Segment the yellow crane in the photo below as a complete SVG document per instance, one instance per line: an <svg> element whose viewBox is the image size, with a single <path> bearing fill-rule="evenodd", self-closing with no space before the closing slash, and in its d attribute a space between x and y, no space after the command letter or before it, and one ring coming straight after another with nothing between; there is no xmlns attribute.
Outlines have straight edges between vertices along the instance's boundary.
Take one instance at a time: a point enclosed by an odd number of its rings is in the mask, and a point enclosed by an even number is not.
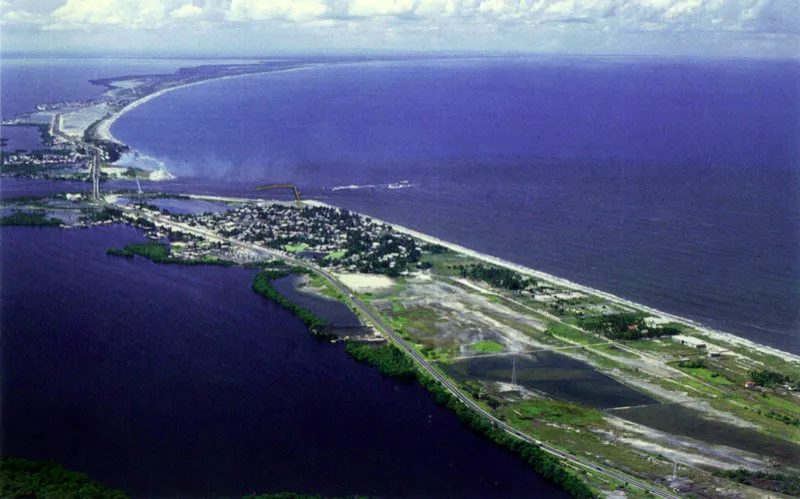
<svg viewBox="0 0 800 499"><path fill-rule="evenodd" d="M270 185L261 186L256 188L257 191L275 189L281 189L283 188L288 189L292 189L294 194L295 199L299 208L303 207L299 192L295 184L272 184Z"/></svg>

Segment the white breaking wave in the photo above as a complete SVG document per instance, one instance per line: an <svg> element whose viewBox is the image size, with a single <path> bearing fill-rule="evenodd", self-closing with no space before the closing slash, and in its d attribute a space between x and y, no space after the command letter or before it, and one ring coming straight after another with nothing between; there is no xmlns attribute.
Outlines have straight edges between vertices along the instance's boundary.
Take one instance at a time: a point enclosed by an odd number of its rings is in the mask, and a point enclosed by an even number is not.
<svg viewBox="0 0 800 499"><path fill-rule="evenodd" d="M126 167L132 167L152 171L149 175L149 180L157 181L173 179L176 177L169 172L165 163L157 158L142 154L135 150L131 150L122 154L119 160L113 166Z"/></svg>
<svg viewBox="0 0 800 499"><path fill-rule="evenodd" d="M409 188L413 186L414 185L409 182L410 181L404 180L397 183L393 183L386 186L390 189L396 189Z"/></svg>
<svg viewBox="0 0 800 499"><path fill-rule="evenodd" d="M347 185L345 186L338 186L331 188L332 192L334 192L340 190L354 190L370 188L376 188L380 186L378 185Z"/></svg>
<svg viewBox="0 0 800 499"><path fill-rule="evenodd" d="M385 184L373 184L359 185L351 184L353 185L336 186L331 189L332 192L343 190L375 189L396 189L409 188L415 186L409 180L403 180L398 182Z"/></svg>

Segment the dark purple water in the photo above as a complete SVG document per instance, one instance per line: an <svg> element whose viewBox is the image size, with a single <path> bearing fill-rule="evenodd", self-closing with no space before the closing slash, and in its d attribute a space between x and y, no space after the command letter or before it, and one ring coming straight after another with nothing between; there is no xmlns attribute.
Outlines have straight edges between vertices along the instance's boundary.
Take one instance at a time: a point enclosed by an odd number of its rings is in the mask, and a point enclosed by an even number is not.
<svg viewBox="0 0 800 499"><path fill-rule="evenodd" d="M113 133L144 153L164 161L180 180L159 185L158 189L253 196L256 184L296 181L305 195L396 222L479 250L627 297L779 348L800 352L800 162L797 155L800 142L800 65L796 62L661 60L585 58L557 59L523 59L354 64L219 81L168 94L134 110L114 124ZM391 190L389 183L408 180L414 187Z"/></svg>
<svg viewBox="0 0 800 499"><path fill-rule="evenodd" d="M41 149L41 135L38 128L25 126L0 126L0 137L7 139L7 145L1 149L9 153L19 149L31 151L29 150Z"/></svg>
<svg viewBox="0 0 800 499"><path fill-rule="evenodd" d="M297 491L335 495L354 494L406 497L564 497L513 456L465 428L452 412L438 408L421 386L398 383L349 358L340 346L314 340L299 320L250 290L254 269L157 265L139 258L129 260L106 256L104 250L142 239L138 230L110 227L89 230L2 228L0 251L0 325L2 329L2 454L54 460L139 497L185 497L240 496L252 492Z"/></svg>
<svg viewBox="0 0 800 499"><path fill-rule="evenodd" d="M210 63L241 62L224 60L174 59L122 58L106 57L90 58L50 58L4 57L0 66L0 118L7 119L19 114L34 111L35 105L87 99L98 96L107 88L91 84L88 80L130 75L172 73L180 67L192 66Z"/></svg>

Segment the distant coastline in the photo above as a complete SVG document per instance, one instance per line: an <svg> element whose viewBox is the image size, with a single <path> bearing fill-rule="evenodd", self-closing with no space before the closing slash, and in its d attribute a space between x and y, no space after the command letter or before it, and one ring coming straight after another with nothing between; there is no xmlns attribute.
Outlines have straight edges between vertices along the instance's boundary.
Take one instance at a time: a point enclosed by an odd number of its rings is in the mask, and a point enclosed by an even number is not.
<svg viewBox="0 0 800 499"><path fill-rule="evenodd" d="M309 64L305 66L290 68L258 73L249 73L233 75L226 75L194 82L167 87L146 95L128 104L121 109L112 113L101 121L95 129L95 134L98 139L115 143L121 145L128 145L116 138L111 132L112 125L122 116L143 104L172 91L212 82L258 75L268 74L306 69L318 66L320 64Z"/></svg>

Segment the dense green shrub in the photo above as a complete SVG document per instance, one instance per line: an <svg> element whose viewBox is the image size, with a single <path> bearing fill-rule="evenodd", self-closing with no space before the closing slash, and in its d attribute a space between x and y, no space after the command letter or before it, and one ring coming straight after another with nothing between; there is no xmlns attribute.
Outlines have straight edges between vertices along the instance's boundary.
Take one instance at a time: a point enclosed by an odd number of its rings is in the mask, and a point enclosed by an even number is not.
<svg viewBox="0 0 800 499"><path fill-rule="evenodd" d="M412 361L398 349L384 344L379 346L369 343L353 341L347 341L345 347L346 352L357 360L378 368L381 372L386 375L403 379L416 379L417 372Z"/></svg>
<svg viewBox="0 0 800 499"><path fill-rule="evenodd" d="M4 499L123 499L127 497L124 492L108 488L94 481L85 474L69 471L54 463L37 461L15 458L5 458L0 463L0 496Z"/></svg>
<svg viewBox="0 0 800 499"><path fill-rule="evenodd" d="M773 387L781 384L788 383L796 388L800 388L800 382L787 375L786 375L773 371L764 369L760 370L754 370L749 373L750 380L754 381L757 384L766 387Z"/></svg>
<svg viewBox="0 0 800 499"><path fill-rule="evenodd" d="M58 226L64 223L63 221L57 218L47 218L44 213L38 212L29 213L21 212L14 212L12 214L0 217L0 225L10 226L14 225L21 226Z"/></svg>
<svg viewBox="0 0 800 499"><path fill-rule="evenodd" d="M695 358L693 359L685 360L678 362L678 366L682 368L696 369L701 368L705 368L706 364L705 360L701 358Z"/></svg>
<svg viewBox="0 0 800 499"><path fill-rule="evenodd" d="M726 478L736 482L788 495L795 496L800 495L800 476L759 471L753 471L742 469L733 470L715 471L714 475Z"/></svg>
<svg viewBox="0 0 800 499"><path fill-rule="evenodd" d="M236 265L234 262L213 257L206 257L199 259L188 259L173 257L171 256L171 250L169 245L161 242L147 242L126 245L124 249L116 249L114 248L105 250L107 255L132 258L135 254L149 259L155 263L168 264L195 265L214 265L228 267Z"/></svg>
<svg viewBox="0 0 800 499"><path fill-rule="evenodd" d="M583 328L611 339L622 340L633 340L664 336L670 336L680 334L680 330L673 326L647 326L644 320L646 314L637 313L615 313L598 315L580 318L577 324Z"/></svg>

